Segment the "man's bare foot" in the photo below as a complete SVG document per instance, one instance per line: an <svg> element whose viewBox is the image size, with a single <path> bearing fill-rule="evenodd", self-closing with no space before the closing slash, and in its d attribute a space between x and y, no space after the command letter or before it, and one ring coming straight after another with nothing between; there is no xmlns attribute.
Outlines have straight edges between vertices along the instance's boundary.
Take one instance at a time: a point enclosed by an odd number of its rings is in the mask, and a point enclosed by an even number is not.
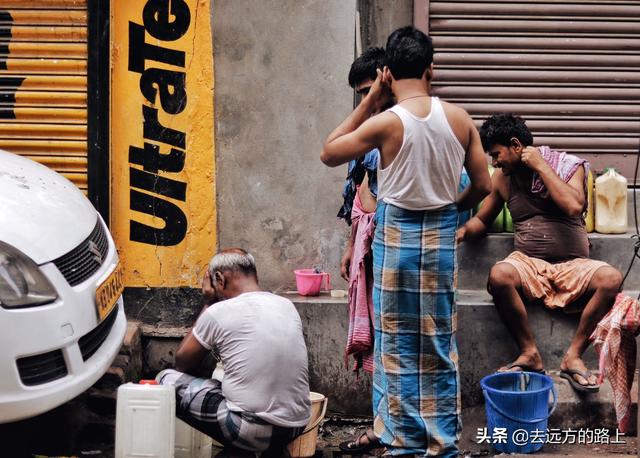
<svg viewBox="0 0 640 458"><path fill-rule="evenodd" d="M570 355L571 354L566 353L562 361L560 367L561 371L565 372L570 374L574 381L583 386L588 387L598 386L596 376L590 373L583 361L579 356ZM586 376L586 378L582 375L575 372L580 372Z"/></svg>
<svg viewBox="0 0 640 458"><path fill-rule="evenodd" d="M531 352L523 353L517 357L514 361L507 365L499 368L497 372L516 372L521 371L540 372L544 372L544 365L541 356L537 350Z"/></svg>

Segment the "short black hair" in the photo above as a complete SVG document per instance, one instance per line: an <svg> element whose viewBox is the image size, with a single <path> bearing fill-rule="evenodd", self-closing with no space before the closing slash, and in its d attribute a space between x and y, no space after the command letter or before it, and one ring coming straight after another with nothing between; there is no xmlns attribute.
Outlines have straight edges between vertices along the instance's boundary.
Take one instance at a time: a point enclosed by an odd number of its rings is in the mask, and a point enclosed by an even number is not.
<svg viewBox="0 0 640 458"><path fill-rule="evenodd" d="M350 87L354 88L359 84L369 79L373 80L374 82L377 76L376 69L382 70L386 64L385 61L385 50L380 47L370 47L363 51L359 57L355 59L351 66L348 77L348 82Z"/></svg>
<svg viewBox="0 0 640 458"><path fill-rule="evenodd" d="M386 44L386 56L387 64L395 80L414 78L420 79L424 73L432 63L434 50L431 38L419 30L411 26L407 26L398 29L391 33Z"/></svg>
<svg viewBox="0 0 640 458"><path fill-rule="evenodd" d="M511 139L515 137L521 142L523 146L529 146L533 145L533 135L522 118L511 113L501 113L490 116L483 124L480 129L480 134L483 147L487 152L491 146L498 144L508 147L511 143Z"/></svg>

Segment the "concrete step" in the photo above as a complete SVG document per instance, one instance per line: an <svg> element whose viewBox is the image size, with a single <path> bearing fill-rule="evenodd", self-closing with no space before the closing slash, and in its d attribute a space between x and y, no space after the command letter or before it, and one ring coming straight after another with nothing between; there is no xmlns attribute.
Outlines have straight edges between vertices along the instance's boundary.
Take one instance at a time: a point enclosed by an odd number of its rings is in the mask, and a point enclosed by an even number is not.
<svg viewBox="0 0 640 458"><path fill-rule="evenodd" d="M332 298L327 292L315 297L301 296L293 292L285 294L295 305L300 315L308 352L310 385L312 390L329 396L329 409L334 412L351 415L371 415L371 378L362 370L359 375L350 370L354 360L349 358L347 367L345 356L345 350L349 323L347 298Z"/></svg>
<svg viewBox="0 0 640 458"><path fill-rule="evenodd" d="M488 273L491 267L498 261L504 258L513 251L513 234L507 233L490 234L477 242L469 242L462 244L458 252L459 266L459 289L480 289L485 288ZM629 228L626 234L616 235L600 234L595 232L588 234L592 245L590 252L591 258L605 261L618 269L624 274L630 263L635 242L630 238L635 232L633 196L633 190L629 190L627 202ZM626 287L632 289L640 289L640 261L634 267L627 280ZM638 216L640 220L640 190L635 190L638 209Z"/></svg>
<svg viewBox="0 0 640 458"><path fill-rule="evenodd" d="M309 356L309 375L312 389L330 396L330 410L353 415L366 415L371 413L371 383L369 375L362 372L359 377L345 366L344 353L348 328L348 306L345 298L333 298L326 294L315 297L306 297L291 293L286 295L294 302L301 317ZM479 382L481 378L514 359L518 354L517 347L496 313L490 295L484 290L460 290L458 294L458 339L462 400L465 407L477 406L483 403ZM542 354L547 370L558 370L562 358L575 332L579 316L550 311L535 306L528 309L530 322ZM597 369L597 358L594 350L590 347L585 354L585 361L589 368ZM630 295L638 292L628 291Z"/></svg>
<svg viewBox="0 0 640 458"><path fill-rule="evenodd" d="M482 289L486 287L487 277L491 268L496 262L505 258L513 251L513 234L506 233L491 234L475 242L466 242L461 245L458 251L459 272L458 281L459 289ZM624 275L628 268L634 251L634 240L631 232L626 234L612 235L593 233L588 234L591 243L590 258L604 261L621 271ZM625 283L625 287L631 289L640 289L640 259L634 265Z"/></svg>
<svg viewBox="0 0 640 458"><path fill-rule="evenodd" d="M479 380L514 359L518 354L517 346L500 320L494 307L491 296L484 290L459 290L457 295L458 317L458 344L463 405L471 406L483 403L482 394L479 388ZM529 321L545 364L545 368L549 371L558 370L563 356L575 333L579 317L579 314L568 314L562 311L550 311L541 306L529 306L527 310ZM589 346L584 356L585 362L590 369L596 370L598 366L597 356L593 348ZM636 297L639 291L625 291L626 294Z"/></svg>

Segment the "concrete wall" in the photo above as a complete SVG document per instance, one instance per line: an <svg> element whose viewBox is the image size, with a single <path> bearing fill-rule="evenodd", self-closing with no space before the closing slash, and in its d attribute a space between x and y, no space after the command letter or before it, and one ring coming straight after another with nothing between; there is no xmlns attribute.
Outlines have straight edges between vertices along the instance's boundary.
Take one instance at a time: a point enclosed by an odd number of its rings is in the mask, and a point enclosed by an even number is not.
<svg viewBox="0 0 640 458"><path fill-rule="evenodd" d="M318 160L323 139L345 118L352 108L352 92L347 83L347 74L354 55L356 0L221 0L213 2L212 17L214 43L218 221L220 247L241 246L255 254L263 287L281 291L294 286L293 269L318 266L330 271L338 286L346 287L339 277L338 266L347 233L346 225L335 217L341 203L341 187L347 168L328 169Z"/></svg>
<svg viewBox="0 0 640 458"><path fill-rule="evenodd" d="M388 35L396 29L403 26L413 25L413 18L414 0L358 0L358 10L360 14L360 29L362 44L362 50L372 46L377 47L385 47Z"/></svg>

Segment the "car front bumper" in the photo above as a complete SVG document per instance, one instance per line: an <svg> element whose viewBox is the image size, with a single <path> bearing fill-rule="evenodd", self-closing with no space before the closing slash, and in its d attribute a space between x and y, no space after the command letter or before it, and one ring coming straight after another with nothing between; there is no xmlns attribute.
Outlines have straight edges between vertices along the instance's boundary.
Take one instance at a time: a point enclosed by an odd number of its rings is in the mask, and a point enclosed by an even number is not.
<svg viewBox="0 0 640 458"><path fill-rule="evenodd" d="M102 284L115 269L119 261L113 242L109 236L109 250L101 267L87 280L72 288L52 262L39 266L57 290L59 298L54 302L46 305L13 310L0 308L0 321L2 328L0 335L0 423L15 421L42 413L56 407L78 395L95 383L107 370L119 351L126 331L126 323L123 300L121 295L109 316L102 321L103 334L94 339L97 345L92 352L82 351L79 343L97 333L100 329L95 297L96 288ZM19 369L18 361L28 361L30 357L37 357L50 353L62 356L57 359L67 372L57 378L41 383L25 383L24 369ZM110 320L107 327L104 322Z"/></svg>

